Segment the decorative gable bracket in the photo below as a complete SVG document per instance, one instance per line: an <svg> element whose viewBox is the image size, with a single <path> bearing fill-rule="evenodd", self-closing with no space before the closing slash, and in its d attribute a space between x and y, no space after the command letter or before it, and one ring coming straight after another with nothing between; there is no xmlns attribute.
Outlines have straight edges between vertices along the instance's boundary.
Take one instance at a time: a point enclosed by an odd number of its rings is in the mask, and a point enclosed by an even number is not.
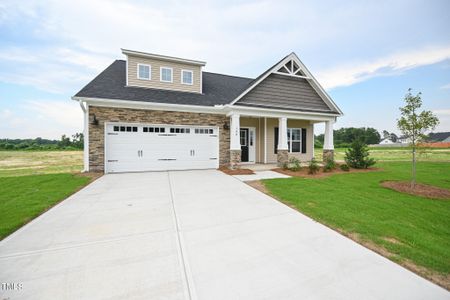
<svg viewBox="0 0 450 300"><path fill-rule="evenodd" d="M229 105L232 106L263 81L271 74L276 74L293 77L307 79L312 87L329 107L334 110L342 117L343 113L323 88L317 81L307 68L293 51L274 66L267 70L251 83L251 85L233 100Z"/></svg>
<svg viewBox="0 0 450 300"><path fill-rule="evenodd" d="M273 72L273 73L281 75L286 75L299 78L310 79L302 70L299 66L295 61L294 59L290 59L283 65L277 70Z"/></svg>

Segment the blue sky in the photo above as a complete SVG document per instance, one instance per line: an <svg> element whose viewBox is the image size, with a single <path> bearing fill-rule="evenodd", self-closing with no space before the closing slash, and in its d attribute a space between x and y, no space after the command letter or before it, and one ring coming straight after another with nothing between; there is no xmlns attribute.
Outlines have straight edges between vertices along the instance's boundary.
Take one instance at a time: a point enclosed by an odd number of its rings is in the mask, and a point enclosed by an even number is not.
<svg viewBox="0 0 450 300"><path fill-rule="evenodd" d="M82 110L70 98L115 59L123 59L119 48L123 48L207 61L206 71L252 77L256 77L280 58L294 50L345 113L335 127L368 127L397 132L395 124L404 95L409 87L423 93L424 108L434 111L442 121L436 131L450 131L450 17L450 1L232 1L122 1L90 0L68 1L17 1L1 0L0 8L0 138L16 138L33 137L58 138L63 134L71 134L82 131Z"/></svg>

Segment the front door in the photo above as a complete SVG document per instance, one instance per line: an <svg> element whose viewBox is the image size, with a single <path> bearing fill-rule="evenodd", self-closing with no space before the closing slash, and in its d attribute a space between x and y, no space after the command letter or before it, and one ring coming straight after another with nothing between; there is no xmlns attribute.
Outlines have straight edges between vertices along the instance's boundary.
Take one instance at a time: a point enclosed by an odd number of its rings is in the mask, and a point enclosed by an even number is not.
<svg viewBox="0 0 450 300"><path fill-rule="evenodd" d="M249 129L247 128L241 128L240 130L240 134L241 154L241 162L248 162L249 160Z"/></svg>
<svg viewBox="0 0 450 300"><path fill-rule="evenodd" d="M249 162L254 163L255 161L255 148L256 150L255 139L256 135L255 134L255 128L241 128L240 131L241 154L241 162Z"/></svg>

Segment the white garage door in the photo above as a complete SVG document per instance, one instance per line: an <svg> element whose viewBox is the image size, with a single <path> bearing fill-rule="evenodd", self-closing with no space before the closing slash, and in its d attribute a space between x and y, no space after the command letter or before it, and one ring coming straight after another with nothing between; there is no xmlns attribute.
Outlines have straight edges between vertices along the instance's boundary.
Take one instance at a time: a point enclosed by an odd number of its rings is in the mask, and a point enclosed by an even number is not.
<svg viewBox="0 0 450 300"><path fill-rule="evenodd" d="M198 169L218 168L218 127L192 126L181 126L141 124L127 124L107 123L105 129L105 172L109 173L120 172Z"/></svg>

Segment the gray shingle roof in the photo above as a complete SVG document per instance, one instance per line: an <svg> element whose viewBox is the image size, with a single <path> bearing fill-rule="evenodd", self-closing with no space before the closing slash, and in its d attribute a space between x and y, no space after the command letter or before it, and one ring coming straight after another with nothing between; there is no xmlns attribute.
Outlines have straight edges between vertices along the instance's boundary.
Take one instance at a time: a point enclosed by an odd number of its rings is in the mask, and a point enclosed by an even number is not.
<svg viewBox="0 0 450 300"><path fill-rule="evenodd" d="M135 101L161 103L193 105L210 106L228 104L250 85L253 79L207 72L203 72L202 85L203 83L203 94L156 89L126 86L126 62L123 60L116 60L88 84L75 95L75 97L100 98Z"/></svg>

